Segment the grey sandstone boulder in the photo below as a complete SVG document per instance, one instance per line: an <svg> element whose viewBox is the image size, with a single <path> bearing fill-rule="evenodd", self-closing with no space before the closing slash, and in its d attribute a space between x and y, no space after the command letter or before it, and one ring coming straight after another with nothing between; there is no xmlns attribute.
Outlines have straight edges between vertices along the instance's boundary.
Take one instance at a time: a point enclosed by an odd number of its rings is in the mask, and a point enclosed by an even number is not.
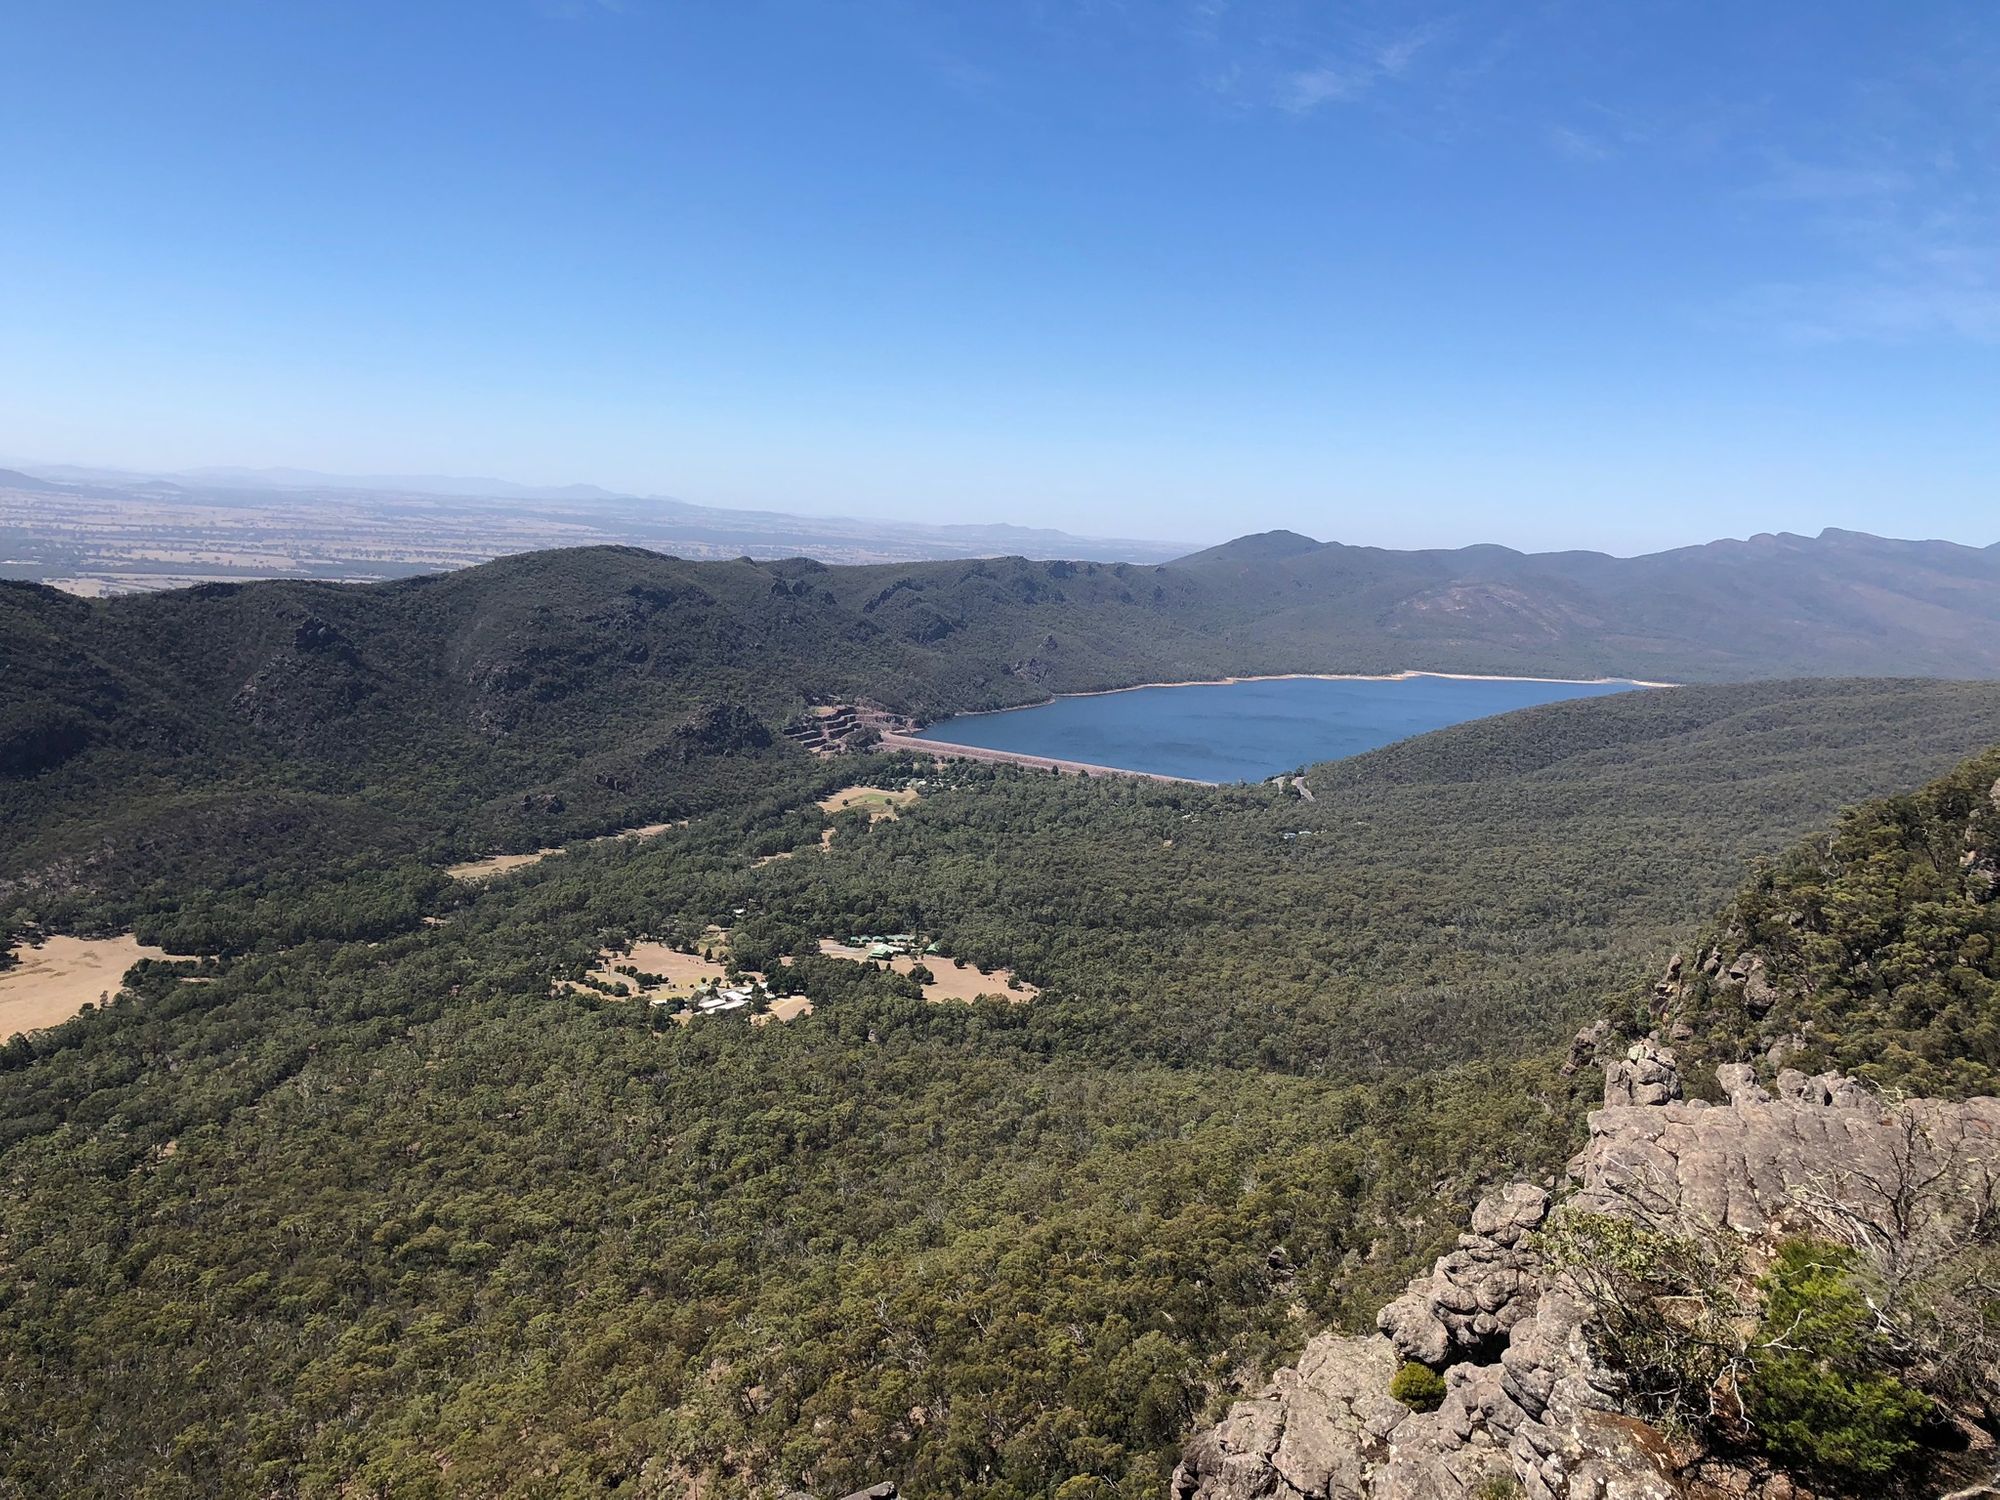
<svg viewBox="0 0 2000 1500"><path fill-rule="evenodd" d="M1297 1367L1280 1371L1266 1391L1236 1404L1222 1423L1194 1438L1174 1479L1172 1493L1181 1500L1250 1500L1264 1496L1312 1496L1338 1500L1366 1500L1370 1469L1388 1457L1388 1436L1412 1414L1387 1395L1387 1386L1399 1362L1385 1339L1323 1335L1309 1343Z"/></svg>
<svg viewBox="0 0 2000 1500"><path fill-rule="evenodd" d="M1440 1368L1456 1354L1490 1344L1531 1311L1541 1283L1534 1258L1522 1247L1548 1213L1549 1193L1535 1185L1519 1183L1488 1193L1473 1210L1470 1232L1460 1235L1456 1247L1436 1262L1430 1277L1417 1281L1379 1313L1376 1325L1403 1358Z"/></svg>
<svg viewBox="0 0 2000 1500"><path fill-rule="evenodd" d="M1716 1071L1718 1083L1732 1105L1769 1102L1770 1095L1756 1082L1756 1070L1751 1064L1738 1063L1721 1065Z"/></svg>
<svg viewBox="0 0 2000 1500"><path fill-rule="evenodd" d="M1614 1040L1615 1034L1612 1024L1608 1019L1601 1019L1579 1030L1572 1041L1569 1054L1561 1069L1564 1077L1572 1076L1596 1060L1602 1048Z"/></svg>
<svg viewBox="0 0 2000 1500"><path fill-rule="evenodd" d="M1681 1098L1681 1083L1675 1056L1672 1051L1649 1041L1641 1041L1629 1048L1623 1058L1607 1066L1604 1098L1607 1105L1617 1104L1648 1106L1666 1103Z"/></svg>
<svg viewBox="0 0 2000 1500"><path fill-rule="evenodd" d="M1546 1190L1531 1183L1515 1183L1487 1195L1474 1208L1470 1222L1473 1235L1491 1240L1501 1246L1514 1247L1543 1222L1548 1212L1550 1197Z"/></svg>
<svg viewBox="0 0 2000 1500"><path fill-rule="evenodd" d="M1451 1334L1437 1313L1428 1286L1407 1291L1384 1307L1377 1315L1377 1326L1401 1358L1434 1367L1443 1366L1451 1351Z"/></svg>

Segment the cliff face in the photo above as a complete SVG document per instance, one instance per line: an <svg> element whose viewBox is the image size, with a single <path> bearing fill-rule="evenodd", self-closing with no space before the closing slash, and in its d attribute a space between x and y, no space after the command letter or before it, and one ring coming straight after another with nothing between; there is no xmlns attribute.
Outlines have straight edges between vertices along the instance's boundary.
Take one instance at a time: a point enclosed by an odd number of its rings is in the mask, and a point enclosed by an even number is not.
<svg viewBox="0 0 2000 1500"><path fill-rule="evenodd" d="M1806 1486L1739 1448L1728 1452L1642 1418L1626 1377L1601 1358L1588 1275L1554 1268L1536 1234L1551 1223L1551 1195L1539 1186L1519 1183L1487 1195L1455 1248L1381 1313L1375 1335L1317 1337L1298 1362L1188 1445L1172 1487L1175 1500L1416 1500L1521 1496L1534 1500L1714 1500L1808 1496ZM1916 1243L1938 1203L1976 1200L1982 1213L2000 1173L2000 1098L1889 1103L1847 1078L1783 1071L1767 1091L1744 1065L1720 1070L1726 1104L1683 1099L1672 1053L1644 1042L1607 1068L1606 1105L1591 1115L1589 1145L1572 1163L1562 1214L1602 1215L1632 1226L1694 1228L1752 1252L1803 1231ZM1406 1360L1443 1372L1444 1398L1434 1411L1416 1411L1388 1395L1389 1382ZM1961 1420L1955 1443L1971 1473L1994 1471L1991 1436L1974 1420Z"/></svg>

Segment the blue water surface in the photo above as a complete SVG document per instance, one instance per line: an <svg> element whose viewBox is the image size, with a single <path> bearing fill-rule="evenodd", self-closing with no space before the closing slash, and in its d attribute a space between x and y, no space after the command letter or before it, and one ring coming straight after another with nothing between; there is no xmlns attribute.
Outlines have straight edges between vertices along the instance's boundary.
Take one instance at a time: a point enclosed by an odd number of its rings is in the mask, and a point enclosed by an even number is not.
<svg viewBox="0 0 2000 1500"><path fill-rule="evenodd" d="M1212 782L1258 781L1311 763L1355 755L1413 735L1527 706L1633 690L1634 682L1556 682L1518 679L1468 680L1423 675L1389 680L1280 679L1148 688L1058 699L1046 704L946 720L919 733L920 738Z"/></svg>

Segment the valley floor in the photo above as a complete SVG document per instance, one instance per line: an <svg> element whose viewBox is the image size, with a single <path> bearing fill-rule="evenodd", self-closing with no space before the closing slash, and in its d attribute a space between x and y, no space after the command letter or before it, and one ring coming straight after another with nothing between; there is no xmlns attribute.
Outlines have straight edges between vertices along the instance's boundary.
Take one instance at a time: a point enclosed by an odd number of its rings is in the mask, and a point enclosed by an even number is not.
<svg viewBox="0 0 2000 1500"><path fill-rule="evenodd" d="M890 1476L913 1498L1156 1500L1187 1437L1328 1326L1354 1326L1441 1250L1489 1183L1560 1170L1599 1082L1561 1068L1569 1035L1608 1006L1637 1003L1759 858L1833 822L1842 804L1922 781L1991 741L2000 688L1899 682L1704 688L1552 704L1312 769L1313 802L1278 787L1064 776L918 754L728 759L741 777L683 824L580 845L491 879L448 879L425 849L124 898L141 943L221 954L198 983L145 964L113 1005L0 1046L0 1383L0 1494L207 1495L705 1493L720 1500L845 1491ZM751 974L798 992L713 1013L669 1025L641 998L719 998ZM1960 872L1960 824L1926 867ZM1914 1056L1920 1043L1898 1032L1873 1050Z"/></svg>

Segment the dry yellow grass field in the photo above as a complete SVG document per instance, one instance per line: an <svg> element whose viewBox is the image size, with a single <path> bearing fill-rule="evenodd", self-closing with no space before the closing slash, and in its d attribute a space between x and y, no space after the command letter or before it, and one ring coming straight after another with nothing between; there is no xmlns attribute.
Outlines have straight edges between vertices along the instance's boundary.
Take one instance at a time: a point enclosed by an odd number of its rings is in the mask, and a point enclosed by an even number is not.
<svg viewBox="0 0 2000 1500"><path fill-rule="evenodd" d="M949 959L933 956L921 958L909 955L899 955L885 961L896 972L908 976L920 961L935 977L923 986L924 998L931 1003L971 1001L989 995L1014 1003L1023 1003L1034 998L1040 991L1024 982L1017 989L1009 987L1015 976L1007 969L982 971L970 965L959 968ZM822 939L819 946L821 955L860 962L868 960L867 949L850 946L832 939Z"/></svg>
<svg viewBox="0 0 2000 1500"><path fill-rule="evenodd" d="M895 817L900 807L909 805L920 799L917 791L909 789L891 791L875 787L858 785L845 788L820 800L817 805L826 813L835 814L852 807L863 806L869 808L871 821Z"/></svg>
<svg viewBox="0 0 2000 1500"><path fill-rule="evenodd" d="M49 937L39 947L16 949L19 965L0 972L0 1038L55 1025L77 1014L85 1004L97 1003L118 991L124 973L141 958L168 959L163 949L140 944L132 934L108 939Z"/></svg>
<svg viewBox="0 0 2000 1500"><path fill-rule="evenodd" d="M851 808L862 807L867 809L870 823L897 818L899 809L919 801L919 794L911 789L891 791L874 787L857 785L845 788L822 799L817 804L821 810L829 814L836 814ZM821 834L820 849L829 850L836 830L828 827Z"/></svg>

